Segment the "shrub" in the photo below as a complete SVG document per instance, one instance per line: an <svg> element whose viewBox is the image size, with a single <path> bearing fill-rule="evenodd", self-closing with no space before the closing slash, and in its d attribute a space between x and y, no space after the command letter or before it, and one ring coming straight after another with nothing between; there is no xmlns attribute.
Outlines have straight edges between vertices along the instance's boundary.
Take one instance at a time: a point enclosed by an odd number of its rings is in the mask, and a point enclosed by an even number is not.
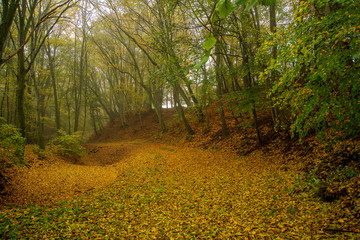
<svg viewBox="0 0 360 240"><path fill-rule="evenodd" d="M43 149L42 150L39 146L35 145L33 147L32 145L31 151L38 156L39 159L45 159L46 157L47 152Z"/></svg>
<svg viewBox="0 0 360 240"><path fill-rule="evenodd" d="M5 119L0 118L0 168L3 168L7 166L20 165L24 165L25 163L24 155L25 145L25 139L21 135L18 129L11 125L5 123Z"/></svg>
<svg viewBox="0 0 360 240"><path fill-rule="evenodd" d="M74 157L76 158L85 156L85 151L83 147L81 145L81 135L78 133L68 134L64 131L63 130L59 130L58 132L58 136L55 138L50 142L51 148L55 150L59 155L66 157Z"/></svg>

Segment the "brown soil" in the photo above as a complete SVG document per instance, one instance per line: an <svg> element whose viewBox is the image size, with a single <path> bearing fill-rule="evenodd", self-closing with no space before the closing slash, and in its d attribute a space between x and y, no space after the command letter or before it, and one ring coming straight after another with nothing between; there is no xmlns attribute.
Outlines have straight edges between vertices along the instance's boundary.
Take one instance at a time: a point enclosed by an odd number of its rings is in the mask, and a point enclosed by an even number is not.
<svg viewBox="0 0 360 240"><path fill-rule="evenodd" d="M125 129L122 125L120 119L116 119L112 122L108 123L107 126L98 133L98 135L92 137L88 142L110 142L127 140L140 139L146 139L150 138L161 130L155 113L152 109L151 111L147 111L140 114L137 114L133 112L129 112L127 115L127 123ZM163 116L164 120L167 124L170 123L175 113L175 109L163 109Z"/></svg>

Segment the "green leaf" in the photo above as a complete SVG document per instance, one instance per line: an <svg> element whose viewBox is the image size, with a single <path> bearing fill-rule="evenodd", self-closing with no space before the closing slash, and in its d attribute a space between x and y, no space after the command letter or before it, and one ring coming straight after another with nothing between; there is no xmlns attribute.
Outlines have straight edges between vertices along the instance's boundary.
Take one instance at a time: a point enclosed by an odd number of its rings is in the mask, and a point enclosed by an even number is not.
<svg viewBox="0 0 360 240"><path fill-rule="evenodd" d="M245 9L245 11L248 11L255 6L258 1L259 0L252 0L249 4Z"/></svg>
<svg viewBox="0 0 360 240"><path fill-rule="evenodd" d="M216 6L216 9L215 9L219 14L220 17L224 19L233 11L233 5L231 1L229 0L219 0L219 1Z"/></svg>
<svg viewBox="0 0 360 240"><path fill-rule="evenodd" d="M237 0L234 6L234 9L238 8L239 6L244 5L247 3L247 0Z"/></svg>
<svg viewBox="0 0 360 240"><path fill-rule="evenodd" d="M207 38L203 44L203 48L204 47L206 51L208 51L216 44L216 40L215 37L211 36Z"/></svg>
<svg viewBox="0 0 360 240"><path fill-rule="evenodd" d="M261 4L265 6L274 6L276 4L276 0L262 0Z"/></svg>
<svg viewBox="0 0 360 240"><path fill-rule="evenodd" d="M210 56L210 51L211 53L210 49L209 52L208 50L202 58L201 58L200 62L197 63L194 67L194 69L200 69L201 66L207 62Z"/></svg>

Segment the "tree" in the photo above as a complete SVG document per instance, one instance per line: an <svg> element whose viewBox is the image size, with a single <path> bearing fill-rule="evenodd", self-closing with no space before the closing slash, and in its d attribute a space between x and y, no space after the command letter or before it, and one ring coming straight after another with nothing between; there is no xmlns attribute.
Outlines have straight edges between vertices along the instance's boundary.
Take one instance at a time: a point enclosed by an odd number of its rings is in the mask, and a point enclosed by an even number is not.
<svg viewBox="0 0 360 240"><path fill-rule="evenodd" d="M51 77L51 81L53 92L54 101L55 113L55 117L56 129L59 130L61 129L60 108L59 105L58 97L58 93L56 81L56 72L55 74L56 68L55 64L56 60L56 56L57 48L59 46L53 45L55 46L51 46L50 41L50 39L48 39L45 45L46 54L48 59L48 66L50 71Z"/></svg>
<svg viewBox="0 0 360 240"><path fill-rule="evenodd" d="M223 88L224 83L223 83L221 71L222 67L222 48L221 43L222 45L221 38L222 38L221 34L221 18L219 17L214 17L218 19L216 22L215 20L213 26L213 31L214 39L216 39L215 50L215 76L217 84L217 96L219 100L219 104L222 128L222 137L225 138L229 135L229 131L227 125L225 116L223 98L224 91Z"/></svg>
<svg viewBox="0 0 360 240"><path fill-rule="evenodd" d="M24 108L24 96L27 79L26 76L30 70L37 56L47 37L64 12L70 7L70 0L60 2L54 5L50 2L44 3L40 0L32 0L28 2L25 0L21 0L20 6L18 8L18 12L16 20L17 32L18 37L17 42L18 42L17 61L17 91L16 91L18 124L21 130L22 136L25 136L26 126ZM25 51L25 45L30 37L32 41L32 47L30 51ZM55 20L47 27L43 25L40 29L41 24L51 18L55 18Z"/></svg>
<svg viewBox="0 0 360 240"><path fill-rule="evenodd" d="M75 34L74 59L74 70L73 81L75 85L73 89L74 93L74 109L75 107L74 116L74 132L77 132L79 128L81 108L83 99L86 101L86 96L84 96L86 92L86 86L87 86L86 82L88 78L87 73L88 67L87 38L88 38L87 29L88 20L87 17L87 9L88 3L86 0L81 2L84 4L81 8L80 19L81 22L80 55L77 51L77 34ZM86 112L85 110L85 115L86 117ZM86 110L86 103L85 106L84 104Z"/></svg>
<svg viewBox="0 0 360 240"><path fill-rule="evenodd" d="M3 56L5 52L5 49L13 22L14 18L15 18L17 9L18 9L20 0L2 0L1 3L2 5L0 9L1 18L0 27L0 66L4 63L9 59L10 59L13 54L9 54L11 55L4 59L3 60Z"/></svg>
<svg viewBox="0 0 360 240"><path fill-rule="evenodd" d="M290 108L292 116L291 132L302 138L314 131L321 137L330 137L345 138L358 136L360 128L359 102L360 90L358 68L360 47L358 23L360 19L359 11L360 5L357 1L327 2L329 1L303 1L298 4L293 16L293 22L285 29L278 31L271 40L264 44L264 52L277 45L278 51L276 61L272 61L262 77L270 77L272 72L280 73L279 79L274 84L272 90L274 97L273 101L281 108Z"/></svg>

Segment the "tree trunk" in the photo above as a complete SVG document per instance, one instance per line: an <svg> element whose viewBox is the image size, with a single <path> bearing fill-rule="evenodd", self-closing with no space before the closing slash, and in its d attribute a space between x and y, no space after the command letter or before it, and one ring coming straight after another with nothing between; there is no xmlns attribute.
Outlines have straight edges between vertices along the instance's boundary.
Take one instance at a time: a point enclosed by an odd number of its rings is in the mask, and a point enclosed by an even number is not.
<svg viewBox="0 0 360 240"><path fill-rule="evenodd" d="M44 130L44 126L43 119L45 111L44 108L44 104L45 96L42 94L40 92L37 80L36 79L35 74L36 73L32 72L32 76L34 84L34 90L36 98L36 108L37 128L37 143L40 149L44 150L45 148Z"/></svg>
<svg viewBox="0 0 360 240"><path fill-rule="evenodd" d="M178 89L179 93L185 102L188 107L190 107L192 105L190 100L182 88L181 87Z"/></svg>
<svg viewBox="0 0 360 240"><path fill-rule="evenodd" d="M67 104L68 116L68 133L70 136L71 132L71 104L68 100Z"/></svg>
<svg viewBox="0 0 360 240"><path fill-rule="evenodd" d="M180 76L183 80L188 91L192 100L194 103L198 117L198 121L201 122L205 121L204 120L204 115L200 105L199 106L199 102L196 97L186 76L180 64L179 63L174 51L171 50L171 54L172 56L175 60L175 64L181 76ZM178 89L180 90L180 94L183 96L184 94L181 93L182 89ZM191 106L191 103L187 103L188 106ZM185 101L188 100L184 98Z"/></svg>
<svg viewBox="0 0 360 240"><path fill-rule="evenodd" d="M1 0L2 7L1 5L2 10L2 14L0 23L0 67L5 61L5 59L3 59L3 54L5 51L5 47L9 34L11 31L11 27L14 19L16 15L16 10L18 9L20 0L10 0L10 4L8 0L3 0L2 2Z"/></svg>
<svg viewBox="0 0 360 240"><path fill-rule="evenodd" d="M52 85L54 101L55 113L55 117L56 129L59 130L61 129L60 113L59 102L58 103L57 89L55 73L55 65L54 65L56 49L54 49L54 54L52 57L51 53L51 49L50 44L49 44L46 52L48 57L50 73L51 75Z"/></svg>
<svg viewBox="0 0 360 240"><path fill-rule="evenodd" d="M93 129L96 137L97 134L98 136L98 132L96 124L95 108L91 105L93 104L90 104L90 113L92 121Z"/></svg>
<svg viewBox="0 0 360 240"><path fill-rule="evenodd" d="M16 109L17 113L17 124L20 129L21 135L26 138L26 130L24 106L24 100L26 84L26 79L25 56L25 50L24 46L19 49L17 56L17 78L16 99L17 105ZM19 18L18 23L19 45L20 47L24 43L26 38L25 20L25 16L26 0L22 0L21 6L22 11L19 11Z"/></svg>
<svg viewBox="0 0 360 240"><path fill-rule="evenodd" d="M215 76L217 84L217 91L216 91L219 102L219 107L221 120L222 130L222 137L225 138L229 135L229 129L228 131L225 115L223 101L223 86L221 74L221 67L222 63L221 58L221 45L220 47L221 42L220 41L219 30L217 26L214 26L214 37L218 40L216 44L215 45Z"/></svg>
<svg viewBox="0 0 360 240"><path fill-rule="evenodd" d="M26 128L25 119L24 104L24 100L26 84L26 76L25 63L24 48L21 48L19 52L18 53L18 59L17 80L16 97L17 105L16 109L17 113L17 124L20 129L21 134L24 138L26 135L25 136Z"/></svg>
<svg viewBox="0 0 360 240"><path fill-rule="evenodd" d="M245 68L246 66L247 72L248 72L244 78L244 91L250 91L253 85L252 80L250 65L250 60L249 60L251 52L251 48L247 42L246 39L248 34L247 33L245 29L240 29L240 27L237 21L238 21L237 17L233 14L233 17L235 21L235 25L238 31L238 39L241 46L241 51L243 58L243 64ZM251 108L251 114L253 115L254 119L254 126L257 136L258 144L261 145L262 141L260 132L259 127L257 116L255 101L253 99L251 102L250 100ZM258 43L259 38L257 37L256 39ZM250 16L247 17L250 18Z"/></svg>
<svg viewBox="0 0 360 240"><path fill-rule="evenodd" d="M85 42L83 38L80 53L80 61L79 66L80 64L79 72L79 76L77 79L76 68L76 64L77 66L76 59L76 54L77 56L76 49L76 40L75 43L74 64L74 81L76 85L74 90L75 92L75 102L74 123L74 132L78 131L80 116L81 105L82 99L82 91L83 79L84 75L83 74L84 61L85 45L84 47Z"/></svg>
<svg viewBox="0 0 360 240"><path fill-rule="evenodd" d="M256 109L256 104L254 100L251 100L250 102L252 110L252 114L254 118L254 126L256 131L258 143L260 146L262 143L261 135L260 133L259 126ZM252 81L251 72L250 74L250 69L248 69L248 73L245 79L244 86L245 84L245 91L250 91L253 86ZM249 66L249 61L247 56L243 58L246 65L247 66Z"/></svg>
<svg viewBox="0 0 360 240"><path fill-rule="evenodd" d="M159 124L161 128L161 132L164 133L167 131L165 124L163 120L162 113L162 107L158 104L154 104L154 107L156 115L157 115Z"/></svg>
<svg viewBox="0 0 360 240"><path fill-rule="evenodd" d="M3 96L2 95L1 106L0 117L3 117L4 115L4 106L3 108L5 100L7 97L8 99L9 85L9 80L7 76L8 72L8 70L6 70L6 74L5 79L6 79ZM7 115L7 119L8 121L8 117Z"/></svg>
<svg viewBox="0 0 360 240"><path fill-rule="evenodd" d="M272 34L275 34L276 32L276 11L275 6L271 6L269 7L270 19L270 30ZM279 121L279 111L277 107L273 106L274 105L272 101L272 99L270 99L271 108L271 112L273 123L275 126ZM272 84L277 80L276 73L272 72L270 75L270 79L268 83L268 88L271 88ZM276 59L277 57L277 45L273 46L271 56L272 54L272 59Z"/></svg>
<svg viewBox="0 0 360 240"><path fill-rule="evenodd" d="M174 99L175 103L178 113L180 116L183 122L187 132L190 135L194 135L194 131L193 130L189 124L185 116L181 103L179 98L178 85L176 82L173 88L174 92Z"/></svg>

